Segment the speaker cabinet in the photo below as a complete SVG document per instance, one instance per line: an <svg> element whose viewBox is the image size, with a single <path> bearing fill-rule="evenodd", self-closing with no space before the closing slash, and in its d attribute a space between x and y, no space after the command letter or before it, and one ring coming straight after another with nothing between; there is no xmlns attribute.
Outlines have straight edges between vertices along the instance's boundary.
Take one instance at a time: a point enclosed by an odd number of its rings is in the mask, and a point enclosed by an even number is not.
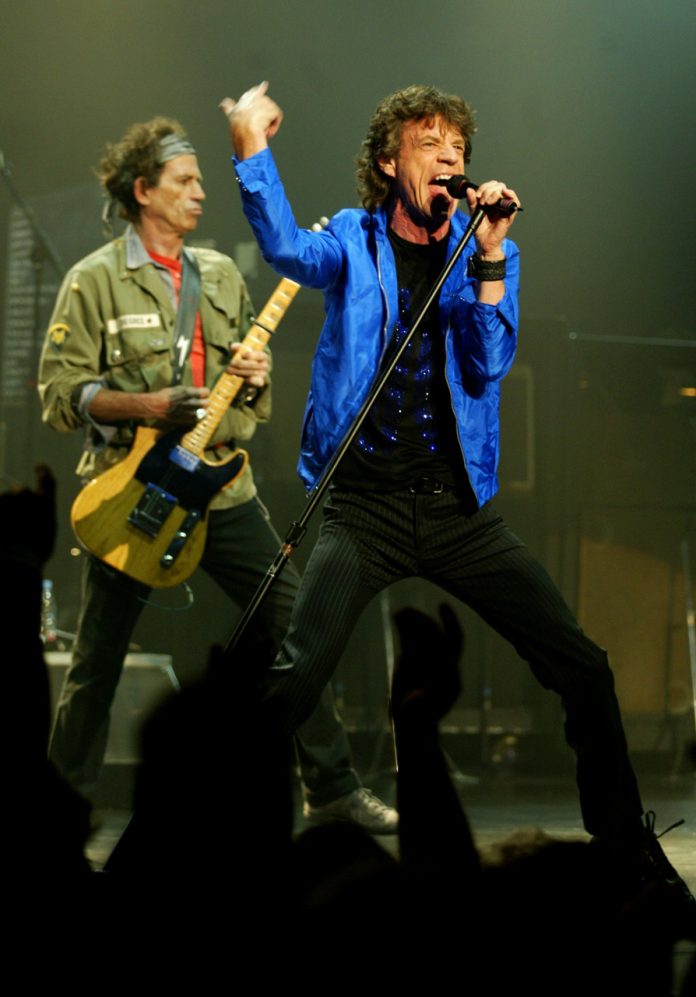
<svg viewBox="0 0 696 997"><path fill-rule="evenodd" d="M690 710L691 682L688 649L687 615L683 557L696 551L696 537L688 533L689 511L665 517L661 509L596 506L582 511L579 562L579 617L581 624L591 637L608 650L616 680L617 690L624 714L676 715Z"/></svg>
<svg viewBox="0 0 696 997"><path fill-rule="evenodd" d="M122 674L111 711L111 722L105 757L105 764L134 764L140 760L139 739L143 725L149 715L165 696L180 689L179 683L173 668L171 655L130 653L126 657ZM71 652L49 651L44 654L49 671L52 706L55 711L63 681L71 660Z"/></svg>

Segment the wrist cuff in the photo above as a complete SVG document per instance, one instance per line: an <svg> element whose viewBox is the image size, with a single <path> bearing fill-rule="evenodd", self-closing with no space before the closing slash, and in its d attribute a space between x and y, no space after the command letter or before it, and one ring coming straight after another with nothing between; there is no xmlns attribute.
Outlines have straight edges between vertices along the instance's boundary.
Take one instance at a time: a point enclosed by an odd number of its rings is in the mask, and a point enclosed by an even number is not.
<svg viewBox="0 0 696 997"><path fill-rule="evenodd" d="M506 275L506 259L495 261L486 261L481 259L477 254L473 254L468 260L467 275L481 281L493 281L504 280Z"/></svg>

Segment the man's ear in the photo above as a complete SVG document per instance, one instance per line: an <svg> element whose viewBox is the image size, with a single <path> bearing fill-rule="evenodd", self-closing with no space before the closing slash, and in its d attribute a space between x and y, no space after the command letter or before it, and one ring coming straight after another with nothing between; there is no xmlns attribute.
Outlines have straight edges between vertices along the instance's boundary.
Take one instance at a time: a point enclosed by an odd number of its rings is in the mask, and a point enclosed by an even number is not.
<svg viewBox="0 0 696 997"><path fill-rule="evenodd" d="M141 176L136 178L133 185L133 194L138 204L145 206L150 203L149 192L150 188L145 177Z"/></svg>
<svg viewBox="0 0 696 997"><path fill-rule="evenodd" d="M389 159L380 159L377 161L379 167L384 174L392 179L395 178L396 171L395 160L391 158Z"/></svg>

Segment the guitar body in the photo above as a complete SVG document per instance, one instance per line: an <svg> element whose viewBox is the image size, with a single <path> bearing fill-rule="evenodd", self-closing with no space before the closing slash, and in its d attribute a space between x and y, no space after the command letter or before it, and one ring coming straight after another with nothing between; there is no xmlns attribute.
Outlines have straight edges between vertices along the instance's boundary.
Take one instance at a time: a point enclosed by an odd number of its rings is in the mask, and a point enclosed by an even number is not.
<svg viewBox="0 0 696 997"><path fill-rule="evenodd" d="M151 587L170 587L179 584L191 575L201 559L206 539L208 505L215 494L231 485L246 467L248 456L244 450L236 450L223 462L208 463L180 446L181 433L176 431L165 433L149 428L140 427L127 457L84 487L73 503L70 520L78 540L89 552L114 568Z"/></svg>

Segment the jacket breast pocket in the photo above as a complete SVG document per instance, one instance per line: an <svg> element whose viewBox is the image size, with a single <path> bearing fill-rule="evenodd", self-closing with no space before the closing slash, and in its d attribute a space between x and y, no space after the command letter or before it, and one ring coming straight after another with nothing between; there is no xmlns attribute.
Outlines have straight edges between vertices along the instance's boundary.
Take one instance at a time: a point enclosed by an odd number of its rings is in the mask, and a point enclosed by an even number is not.
<svg viewBox="0 0 696 997"><path fill-rule="evenodd" d="M172 375L170 335L160 322L156 314L147 324L136 325L135 317L124 316L131 322L123 323L120 319L118 328L107 332L105 347L105 360L108 370L108 379L113 386L122 390L157 390L170 384Z"/></svg>
<svg viewBox="0 0 696 997"><path fill-rule="evenodd" d="M240 338L239 331L240 327L239 300L238 295L233 294L231 289L216 287L207 289L208 293L204 297L205 302L211 310L207 316L208 320L205 331L206 340L218 346L226 345L228 349L230 342L235 342ZM207 310L202 302L201 314L203 319Z"/></svg>

